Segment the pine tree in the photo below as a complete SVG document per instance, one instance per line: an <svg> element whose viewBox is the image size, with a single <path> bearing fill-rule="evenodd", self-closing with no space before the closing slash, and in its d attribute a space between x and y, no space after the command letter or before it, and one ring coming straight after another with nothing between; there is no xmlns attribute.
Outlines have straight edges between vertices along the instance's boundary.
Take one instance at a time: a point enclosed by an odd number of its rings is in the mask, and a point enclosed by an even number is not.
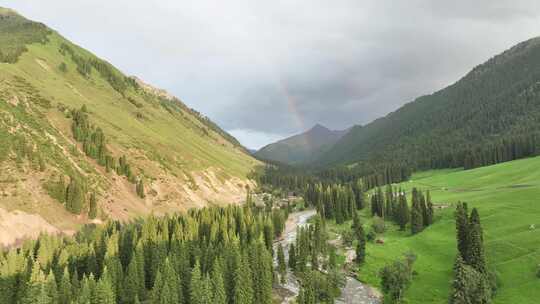
<svg viewBox="0 0 540 304"><path fill-rule="evenodd" d="M277 258L278 262L278 270L281 284L285 284L286 282L286 276L287 272L284 252L281 242L278 246Z"/></svg>
<svg viewBox="0 0 540 304"><path fill-rule="evenodd" d="M400 230L405 230L406 226L409 221L410 217L409 209L407 201L406 196L402 194L401 189L399 191L399 202L398 209L397 222L400 227Z"/></svg>
<svg viewBox="0 0 540 304"><path fill-rule="evenodd" d="M421 205L420 198L417 188L413 188L412 193L412 199L411 222L411 233L414 234L421 232L424 226L423 223L423 214Z"/></svg>
<svg viewBox="0 0 540 304"><path fill-rule="evenodd" d="M68 268L66 266L64 269L63 275L60 281L59 286L59 304L70 304L73 297L73 293L72 295L73 290L69 274Z"/></svg>
<svg viewBox="0 0 540 304"><path fill-rule="evenodd" d="M124 278L124 287L126 291L126 296L124 300L125 302L130 304L135 302L135 298L138 297L138 293L141 288L145 288L143 282L142 282L138 272L138 268L136 256L134 255L129 263L126 274Z"/></svg>
<svg viewBox="0 0 540 304"><path fill-rule="evenodd" d="M269 251L265 248L263 243L259 241L256 245L256 265L252 265L252 268L257 268L257 273L254 273L255 277L253 281L258 283L254 285L254 299L256 303L265 304L272 304L272 295L273 273L273 260L271 255Z"/></svg>
<svg viewBox="0 0 540 304"><path fill-rule="evenodd" d="M177 303L181 302L181 298L178 291L180 284L178 280L178 275L177 275L168 258L166 258L163 264L160 268L156 276L156 279L152 291L152 303L168 304Z"/></svg>
<svg viewBox="0 0 540 304"><path fill-rule="evenodd" d="M90 219L95 219L97 216L97 202L95 193L92 193L90 197L89 205L89 209L88 216Z"/></svg>
<svg viewBox="0 0 540 304"><path fill-rule="evenodd" d="M136 191L137 195L141 198L145 198L146 195L145 194L144 183L142 178L139 178L139 179L136 185Z"/></svg>
<svg viewBox="0 0 540 304"><path fill-rule="evenodd" d="M459 253L465 262L468 263L469 259L469 222L468 217L467 204L461 202L457 204L455 216L456 226L456 231L457 245Z"/></svg>
<svg viewBox="0 0 540 304"><path fill-rule="evenodd" d="M254 299L252 283L252 276L248 258L244 256L241 260L240 264L235 274L235 279L236 283L234 293L234 304L252 304Z"/></svg>
<svg viewBox="0 0 540 304"><path fill-rule="evenodd" d="M207 274L202 281L202 295L199 302L201 304L213 304L213 299L212 284L209 276Z"/></svg>
<svg viewBox="0 0 540 304"><path fill-rule="evenodd" d="M452 289L449 301L450 304L470 304L471 302L470 295L468 294L468 290L470 282L468 282L467 277L467 270L464 262L460 254L458 254L454 266L454 279L452 285Z"/></svg>
<svg viewBox="0 0 540 304"><path fill-rule="evenodd" d="M190 304L207 304L202 301L205 296L205 291L202 276L199 262L197 261L193 269L191 274L190 293Z"/></svg>
<svg viewBox="0 0 540 304"><path fill-rule="evenodd" d="M213 294L212 299L212 303L217 304L226 304L227 302L226 294L221 263L216 260L213 267L211 279L212 288Z"/></svg>
<svg viewBox="0 0 540 304"><path fill-rule="evenodd" d="M45 287L45 276L38 261L35 261L32 266L31 271L30 277L25 289L24 289L22 297L20 301L21 304L48 303L50 303Z"/></svg>
<svg viewBox="0 0 540 304"><path fill-rule="evenodd" d="M427 225L429 225L433 224L434 211L433 202L432 204L431 197L429 189L426 194L427 208Z"/></svg>
<svg viewBox="0 0 540 304"><path fill-rule="evenodd" d="M299 302L299 304L313 304L317 303L316 291L315 290L313 279L313 272L309 270L304 273L301 284L301 289L303 292L303 296L302 298L303 302Z"/></svg>
<svg viewBox="0 0 540 304"><path fill-rule="evenodd" d="M82 187L79 181L71 176L70 183L67 188L66 193L66 208L71 212L75 214L80 214L84 204L84 195Z"/></svg>
<svg viewBox="0 0 540 304"><path fill-rule="evenodd" d="M45 298L45 302L41 302L44 304L54 304L58 303L59 298L58 297L58 289L54 275L52 271L50 271L48 275L46 276L44 285L46 295Z"/></svg>
<svg viewBox="0 0 540 304"><path fill-rule="evenodd" d="M93 293L92 294L92 304L116 304L116 297L114 293L112 285L110 281L110 278L106 270L105 270L102 276L96 285Z"/></svg>
<svg viewBox="0 0 540 304"><path fill-rule="evenodd" d="M294 244L290 244L289 247L289 260L288 258L289 267L292 271L296 271L297 269L296 252Z"/></svg>
<svg viewBox="0 0 540 304"><path fill-rule="evenodd" d="M421 192L419 193L420 199L420 205L422 213L422 216L423 226L426 227L429 225L429 218L428 209L425 197Z"/></svg>
<svg viewBox="0 0 540 304"><path fill-rule="evenodd" d="M364 230L361 224L357 229L358 229L357 238L358 244L357 242L356 253L356 262L361 265L365 262L366 248L366 238Z"/></svg>
<svg viewBox="0 0 540 304"><path fill-rule="evenodd" d="M483 239L483 234L477 209L473 208L470 219L469 224L469 239L468 237L469 244L468 253L469 257L468 264L476 270L482 274L487 275L487 269L484 250Z"/></svg>
<svg viewBox="0 0 540 304"><path fill-rule="evenodd" d="M93 275L91 279L87 278L89 277L84 276L81 284L81 288L79 293L76 295L78 295L77 302L79 304L91 304L92 302L92 295L94 291L94 282Z"/></svg>

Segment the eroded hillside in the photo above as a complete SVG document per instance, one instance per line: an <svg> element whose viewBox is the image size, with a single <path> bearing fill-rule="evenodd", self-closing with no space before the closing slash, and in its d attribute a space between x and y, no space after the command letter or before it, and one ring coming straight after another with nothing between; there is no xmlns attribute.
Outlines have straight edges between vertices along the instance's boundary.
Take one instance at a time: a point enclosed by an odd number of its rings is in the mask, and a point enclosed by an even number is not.
<svg viewBox="0 0 540 304"><path fill-rule="evenodd" d="M14 215L13 210L39 215L47 222L60 230L71 229L89 221L88 216L93 195L97 204L97 219L109 217L124 219L153 212L161 213L205 205L240 202L245 196L246 186L252 185L246 176L258 162L250 156L237 141L204 116L184 105L180 100L137 79L125 76L111 65L65 39L44 25L29 21L9 10L0 9L0 202L2 221Z"/></svg>

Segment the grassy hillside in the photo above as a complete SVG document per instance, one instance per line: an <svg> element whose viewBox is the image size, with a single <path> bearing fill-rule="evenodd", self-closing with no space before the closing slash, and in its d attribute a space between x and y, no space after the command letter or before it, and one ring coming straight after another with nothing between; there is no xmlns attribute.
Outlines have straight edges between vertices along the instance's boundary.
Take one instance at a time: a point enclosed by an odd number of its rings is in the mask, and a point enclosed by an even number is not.
<svg viewBox="0 0 540 304"><path fill-rule="evenodd" d="M355 127L316 162L324 165L351 164L356 163L362 166L397 164L422 169L464 167L475 167L492 164L538 154L540 150L539 136L540 132L540 85L540 38L534 38L519 44L501 54L478 66L457 82L433 94L420 97L395 111L362 127Z"/></svg>
<svg viewBox="0 0 540 304"><path fill-rule="evenodd" d="M229 203L244 199L247 175L258 162L246 153L237 141L212 122L176 99L124 75L111 65L65 39L42 24L29 21L9 10L1 9L0 14L0 145L0 207L10 210L17 209L31 213L38 212L48 220L63 223L84 222L84 215L75 219L66 215L62 208L47 195L44 185L59 176L83 178L87 192L96 192L102 215L123 218L153 211L162 212L215 203ZM106 147L112 157L117 159L125 154L133 175L131 181L113 172L108 172L95 160L85 155L83 143L75 141L72 130L73 111L85 106L92 130L101 129L105 137ZM135 193L135 181L140 179L145 182L145 199L140 199Z"/></svg>
<svg viewBox="0 0 540 304"><path fill-rule="evenodd" d="M448 170L430 171L414 174L411 181L399 185L409 192L412 187L430 191L435 205L449 205L461 200L469 203L470 208L475 207L479 210L484 233L486 250L489 267L495 270L499 279L499 290L493 303L537 303L540 296L540 280L535 276L540 260L540 205L538 201L540 194L540 156L472 170ZM381 267L410 250L418 255L414 268L418 273L406 294L409 303L446 303L452 278L452 269L457 250L455 237L454 206L436 210L436 222L421 233L410 237L410 231L402 232L392 223L390 229L381 237L386 241L384 245L368 243L366 264L360 270L360 279L376 286L379 284L378 272ZM344 229L351 226L347 223L332 229ZM370 217L365 216L364 223L369 226ZM537 227L533 230L529 229L532 224Z"/></svg>
<svg viewBox="0 0 540 304"><path fill-rule="evenodd" d="M318 158L323 153L328 150L343 136L349 131L347 130L331 130L321 125L317 124L312 128L305 132L279 141L265 146L255 153L258 158L288 164L302 164L310 162Z"/></svg>

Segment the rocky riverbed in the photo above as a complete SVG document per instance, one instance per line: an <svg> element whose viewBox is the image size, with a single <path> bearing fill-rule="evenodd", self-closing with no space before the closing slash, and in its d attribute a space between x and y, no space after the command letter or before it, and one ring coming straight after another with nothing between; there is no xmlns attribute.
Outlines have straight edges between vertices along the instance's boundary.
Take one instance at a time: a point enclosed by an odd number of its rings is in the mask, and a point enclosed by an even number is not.
<svg viewBox="0 0 540 304"><path fill-rule="evenodd" d="M353 277L347 277L345 286L342 289L342 293L339 299L335 301L339 304L378 304L382 303L381 298L377 290L360 282ZM281 239L277 240L274 244L274 249L277 253L277 247L280 243L283 246L285 254L285 258L288 259L288 247L295 242L297 234L297 228L307 225L310 218L317 213L313 210L307 210L290 214L286 224L285 230ZM282 299L282 303L291 303L299 292L299 286L298 281L292 272L288 271L285 284L280 284L276 288ZM277 264L277 258L274 262Z"/></svg>

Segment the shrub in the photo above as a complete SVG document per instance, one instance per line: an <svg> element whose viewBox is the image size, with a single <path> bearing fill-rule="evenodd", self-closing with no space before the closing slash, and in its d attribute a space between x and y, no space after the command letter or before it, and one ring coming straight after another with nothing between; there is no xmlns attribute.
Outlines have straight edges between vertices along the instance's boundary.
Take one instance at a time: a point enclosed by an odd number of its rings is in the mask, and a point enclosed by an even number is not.
<svg viewBox="0 0 540 304"><path fill-rule="evenodd" d="M540 277L540 263L537 268L537 272L536 275L539 279Z"/></svg>
<svg viewBox="0 0 540 304"><path fill-rule="evenodd" d="M61 72L66 73L67 71L67 66L63 61L59 66L58 68Z"/></svg>
<svg viewBox="0 0 540 304"><path fill-rule="evenodd" d="M376 233L381 234L385 232L385 223L383 219L377 216L373 218L372 227L372 228Z"/></svg>
<svg viewBox="0 0 540 304"><path fill-rule="evenodd" d="M408 253L403 260L397 260L392 263L387 265L380 270L381 284L382 290L385 295L385 302L394 303L400 303L402 299L404 292L411 283L413 271L413 265L416 258L415 254Z"/></svg>
<svg viewBox="0 0 540 304"><path fill-rule="evenodd" d="M376 236L376 235L375 231L371 230L370 230L367 235L366 238L367 236L367 240L371 242L375 240Z"/></svg>

